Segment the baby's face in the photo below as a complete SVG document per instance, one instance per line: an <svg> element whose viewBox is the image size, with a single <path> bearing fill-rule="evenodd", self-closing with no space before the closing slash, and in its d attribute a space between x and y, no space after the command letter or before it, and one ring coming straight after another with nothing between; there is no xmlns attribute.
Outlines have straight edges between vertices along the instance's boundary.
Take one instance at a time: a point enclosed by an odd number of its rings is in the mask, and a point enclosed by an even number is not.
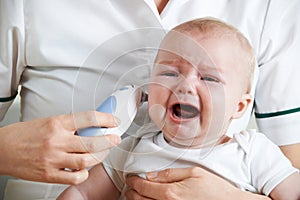
<svg viewBox="0 0 300 200"><path fill-rule="evenodd" d="M161 46L169 51L160 50L157 56L154 68L150 79L149 90L149 113L152 119L163 132L166 139L172 144L176 146L182 146L197 147L210 145L217 142L225 133L228 125L235 113L239 104L240 99L244 92L241 88L242 76L241 68L237 67L239 59L234 55L237 53L232 42L220 39L209 39L207 38L197 42L203 47L198 49L193 47L193 51L190 52L191 46L185 42L180 45Z"/></svg>

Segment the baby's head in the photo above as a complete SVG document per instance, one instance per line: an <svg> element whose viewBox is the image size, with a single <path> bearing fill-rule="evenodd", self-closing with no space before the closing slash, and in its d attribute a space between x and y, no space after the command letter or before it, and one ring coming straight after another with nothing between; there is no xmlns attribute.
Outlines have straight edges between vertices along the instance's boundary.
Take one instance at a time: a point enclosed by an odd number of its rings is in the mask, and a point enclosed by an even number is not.
<svg viewBox="0 0 300 200"><path fill-rule="evenodd" d="M184 23L176 27L168 33L162 42L156 58L149 85L149 113L152 119L163 132L166 139L172 144L178 146L189 146L193 147L206 146L212 144L221 143L232 119L241 117L251 102L250 90L255 63L255 56L253 50L248 41L237 29L225 23L215 19L207 18L202 18Z"/></svg>

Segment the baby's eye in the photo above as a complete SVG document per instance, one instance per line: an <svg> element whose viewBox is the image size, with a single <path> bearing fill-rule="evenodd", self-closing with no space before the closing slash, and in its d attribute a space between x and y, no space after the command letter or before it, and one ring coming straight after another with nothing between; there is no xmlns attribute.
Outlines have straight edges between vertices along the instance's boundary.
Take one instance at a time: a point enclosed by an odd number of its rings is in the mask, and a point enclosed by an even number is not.
<svg viewBox="0 0 300 200"><path fill-rule="evenodd" d="M173 77L177 77L179 75L175 72L164 72L160 74L163 76Z"/></svg>
<svg viewBox="0 0 300 200"><path fill-rule="evenodd" d="M201 77L201 81L202 80L210 82L214 82L219 83L220 81L216 78L205 76L207 77Z"/></svg>

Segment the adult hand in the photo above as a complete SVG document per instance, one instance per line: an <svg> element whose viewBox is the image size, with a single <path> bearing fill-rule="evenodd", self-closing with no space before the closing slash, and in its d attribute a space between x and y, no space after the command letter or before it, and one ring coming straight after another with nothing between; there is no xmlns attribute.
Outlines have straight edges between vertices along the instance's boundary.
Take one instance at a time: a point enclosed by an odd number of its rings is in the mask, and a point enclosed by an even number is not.
<svg viewBox="0 0 300 200"><path fill-rule="evenodd" d="M86 180L88 176L88 172L86 168L94 165L102 161L108 153L110 148L120 143L121 139L116 135L108 135L96 137L80 137L74 134L77 129L93 126L110 127L114 127L118 124L118 120L109 114L91 111L74 114L63 115L17 123L0 128L0 150L1 154L0 159L0 174L9 175L28 180L45 182L71 184L77 184ZM73 170L65 170L66 168Z"/></svg>
<svg viewBox="0 0 300 200"><path fill-rule="evenodd" d="M188 168L169 169L158 172L147 173L147 180L145 180L136 176L131 176L127 178L126 182L128 186L132 188L132 189L126 192L126 196L129 200L140 199L138 200L155 199L170 199L174 200L185 199L190 199L205 200L209 199L220 200L228 199L232 200L237 199L237 200L244 199L269 199L268 197L254 194L248 192L244 192L230 184L230 183L219 177L199 167Z"/></svg>

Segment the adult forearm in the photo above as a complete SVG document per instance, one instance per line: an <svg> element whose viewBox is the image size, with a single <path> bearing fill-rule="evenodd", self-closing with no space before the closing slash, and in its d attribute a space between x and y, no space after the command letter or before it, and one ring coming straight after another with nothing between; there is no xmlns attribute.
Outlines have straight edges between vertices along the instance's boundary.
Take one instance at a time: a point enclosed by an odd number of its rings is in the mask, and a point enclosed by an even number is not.
<svg viewBox="0 0 300 200"><path fill-rule="evenodd" d="M300 171L300 143L296 144L292 144L292 145L281 146L280 148L285 155L286 156L287 156L292 163L294 167L298 168Z"/></svg>

